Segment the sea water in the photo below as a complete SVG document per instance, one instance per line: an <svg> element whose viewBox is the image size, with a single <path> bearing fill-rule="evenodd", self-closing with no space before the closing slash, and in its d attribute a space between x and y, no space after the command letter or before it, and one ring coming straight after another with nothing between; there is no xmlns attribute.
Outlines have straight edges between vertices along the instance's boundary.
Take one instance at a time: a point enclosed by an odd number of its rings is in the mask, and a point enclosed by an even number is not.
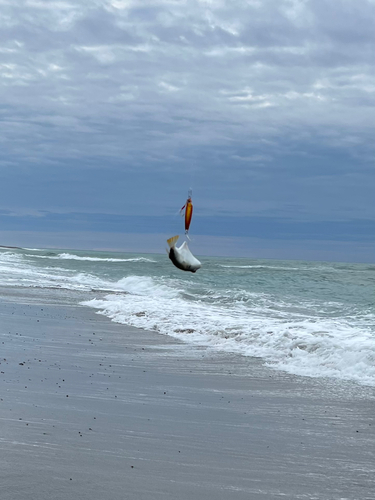
<svg viewBox="0 0 375 500"><path fill-rule="evenodd" d="M36 292L48 289L62 302L78 304L92 308L116 322L137 327L154 331L160 334L174 336L186 343L205 346L218 350L261 358L265 364L276 369L303 376L335 378L375 386L375 265L322 262L259 260L237 258L200 257L202 268L195 274L185 273L175 268L166 255L60 250L26 249L0 249L0 287L26 287Z"/></svg>

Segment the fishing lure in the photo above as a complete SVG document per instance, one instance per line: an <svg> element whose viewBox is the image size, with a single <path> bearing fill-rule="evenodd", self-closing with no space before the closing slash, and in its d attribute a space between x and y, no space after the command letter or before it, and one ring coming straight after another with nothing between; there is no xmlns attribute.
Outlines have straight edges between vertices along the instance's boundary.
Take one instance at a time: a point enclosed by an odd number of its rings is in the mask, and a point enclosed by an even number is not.
<svg viewBox="0 0 375 500"><path fill-rule="evenodd" d="M186 202L184 206L181 208L180 213L185 215L185 233L188 237L188 233L190 226L193 212L192 195L192 189L189 189L188 193L188 197Z"/></svg>

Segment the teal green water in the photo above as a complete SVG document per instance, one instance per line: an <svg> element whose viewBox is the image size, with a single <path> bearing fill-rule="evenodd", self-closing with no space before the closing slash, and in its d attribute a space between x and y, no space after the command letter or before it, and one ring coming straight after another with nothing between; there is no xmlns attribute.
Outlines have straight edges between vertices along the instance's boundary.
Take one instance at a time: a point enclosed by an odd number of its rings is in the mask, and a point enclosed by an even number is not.
<svg viewBox="0 0 375 500"><path fill-rule="evenodd" d="M201 257L202 267L196 274L185 273L175 268L166 255L33 249L12 250L2 249L0 253L0 285L54 290L70 300L94 308L114 321L156 331L162 334L175 336L187 343L201 344L216 349L262 358L264 362L278 369L306 376L321 376L354 381L375 386L375 265L356 264Z"/></svg>

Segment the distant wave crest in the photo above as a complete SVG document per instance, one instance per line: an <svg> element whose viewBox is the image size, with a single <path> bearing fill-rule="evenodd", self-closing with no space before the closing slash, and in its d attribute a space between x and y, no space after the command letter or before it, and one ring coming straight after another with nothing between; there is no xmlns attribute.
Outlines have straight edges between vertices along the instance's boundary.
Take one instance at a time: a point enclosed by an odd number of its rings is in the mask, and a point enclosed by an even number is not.
<svg viewBox="0 0 375 500"><path fill-rule="evenodd" d="M284 270L300 270L300 268L294 267L283 267L279 266L259 265L225 265L219 264L219 267L225 268L244 269L259 269Z"/></svg>
<svg viewBox="0 0 375 500"><path fill-rule="evenodd" d="M31 257L44 259L59 260L76 260L80 261L101 262L150 262L152 263L157 261L143 257L133 258L106 258L98 257L80 256L72 254L66 253L62 253L54 256L49 255L45 256L39 255L33 255L27 254L26 257Z"/></svg>

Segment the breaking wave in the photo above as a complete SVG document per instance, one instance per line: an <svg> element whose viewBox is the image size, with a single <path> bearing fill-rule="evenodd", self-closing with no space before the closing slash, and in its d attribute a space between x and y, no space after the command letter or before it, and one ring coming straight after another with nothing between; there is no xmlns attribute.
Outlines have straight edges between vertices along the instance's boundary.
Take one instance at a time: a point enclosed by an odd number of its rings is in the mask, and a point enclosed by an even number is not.
<svg viewBox="0 0 375 500"><path fill-rule="evenodd" d="M258 297L253 295L252 300L247 303L232 296L232 301L217 297L216 303L207 303L202 294L188 301L186 290L148 277L132 276L122 280L118 284L127 294L112 294L100 299L85 301L84 305L92 307L117 322L173 336L185 341L208 346L225 351L263 358L268 365L293 374L316 377L332 377L347 380L353 380L366 385L375 385L375 338L368 325L375 322L375 315L371 312L361 318L362 326L358 326L358 318L353 317L331 318L319 314L322 304L301 304L301 311L293 304L282 303L269 296L266 301L263 293ZM327 303L326 308L333 306Z"/></svg>

